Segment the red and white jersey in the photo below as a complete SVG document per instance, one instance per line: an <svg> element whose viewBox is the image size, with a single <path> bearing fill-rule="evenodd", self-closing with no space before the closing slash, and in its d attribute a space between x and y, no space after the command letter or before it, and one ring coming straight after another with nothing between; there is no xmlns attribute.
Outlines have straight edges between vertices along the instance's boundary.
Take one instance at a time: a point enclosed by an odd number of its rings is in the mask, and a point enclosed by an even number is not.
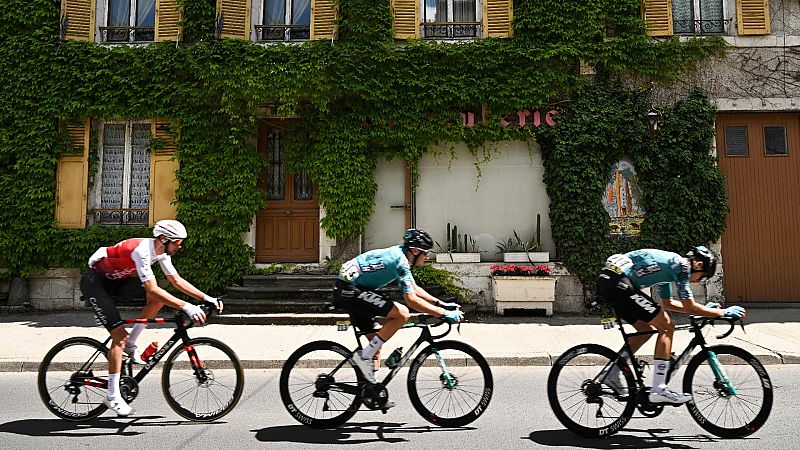
<svg viewBox="0 0 800 450"><path fill-rule="evenodd" d="M117 280L131 277L136 272L142 282L155 278L151 265L158 261L165 275L173 275L178 273L173 265L169 254L163 253L159 255L155 255L155 239L149 238L133 238L122 241L111 247L101 247L91 256L88 263L89 267L93 269L107 278Z"/></svg>

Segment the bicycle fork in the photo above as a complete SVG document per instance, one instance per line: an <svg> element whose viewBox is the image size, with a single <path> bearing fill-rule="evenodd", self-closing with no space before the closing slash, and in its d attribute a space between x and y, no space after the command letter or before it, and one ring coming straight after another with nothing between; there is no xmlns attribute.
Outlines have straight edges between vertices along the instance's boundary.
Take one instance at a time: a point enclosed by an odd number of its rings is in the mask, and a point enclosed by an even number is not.
<svg viewBox="0 0 800 450"><path fill-rule="evenodd" d="M436 348L432 350L442 371L441 379L444 383L448 389L452 389L456 386L456 381L450 373L447 367L444 359Z"/></svg>
<svg viewBox="0 0 800 450"><path fill-rule="evenodd" d="M725 386L727 394L732 396L737 395L736 389L724 370L723 366L720 363L716 354L710 350L707 350L707 360L718 383L720 383Z"/></svg>

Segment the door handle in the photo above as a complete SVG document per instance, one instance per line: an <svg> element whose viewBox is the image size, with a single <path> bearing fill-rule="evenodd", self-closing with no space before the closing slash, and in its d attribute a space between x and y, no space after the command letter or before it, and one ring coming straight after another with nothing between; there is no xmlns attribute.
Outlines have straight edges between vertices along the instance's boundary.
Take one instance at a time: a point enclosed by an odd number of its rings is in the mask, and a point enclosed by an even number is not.
<svg viewBox="0 0 800 450"><path fill-rule="evenodd" d="M292 210L291 209L287 209L284 211L286 215L290 215L292 214Z"/></svg>

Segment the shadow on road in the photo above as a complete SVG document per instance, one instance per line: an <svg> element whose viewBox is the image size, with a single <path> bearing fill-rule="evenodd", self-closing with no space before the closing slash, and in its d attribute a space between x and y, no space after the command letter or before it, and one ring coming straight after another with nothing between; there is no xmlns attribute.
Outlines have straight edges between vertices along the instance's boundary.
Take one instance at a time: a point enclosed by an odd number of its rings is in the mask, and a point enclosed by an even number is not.
<svg viewBox="0 0 800 450"><path fill-rule="evenodd" d="M139 427L158 427L196 425L206 426L210 424L185 421L165 421L163 416L140 416L127 419L115 418L103 418L85 422L71 422L60 419L29 419L13 421L0 424L0 433L9 433L34 437L54 437L54 436L79 438L114 435L123 436L134 436L143 434L143 431L133 429Z"/></svg>
<svg viewBox="0 0 800 450"><path fill-rule="evenodd" d="M389 443L409 442L403 435L434 432L438 433L447 432L472 431L477 429L472 427L452 428L444 428L427 426L419 427L404 427L404 423L366 422L347 424L334 429L314 429L301 425L281 426L264 428L259 430L251 430L255 435L256 439L262 442L285 442L311 444L357 444L378 442Z"/></svg>
<svg viewBox="0 0 800 450"><path fill-rule="evenodd" d="M671 429L631 429L627 428L622 432L606 438L596 439L583 438L567 430L546 430L534 431L527 437L522 437L543 446L601 449L640 449L659 448L682 449L696 449L707 443L721 442L718 438L702 434L694 435L670 435Z"/></svg>

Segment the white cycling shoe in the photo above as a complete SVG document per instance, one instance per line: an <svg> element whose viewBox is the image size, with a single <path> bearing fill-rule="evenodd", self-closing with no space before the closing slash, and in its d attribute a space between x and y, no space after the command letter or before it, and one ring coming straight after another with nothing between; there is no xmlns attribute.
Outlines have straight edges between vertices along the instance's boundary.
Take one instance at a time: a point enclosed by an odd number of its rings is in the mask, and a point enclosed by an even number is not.
<svg viewBox="0 0 800 450"><path fill-rule="evenodd" d="M618 373L612 375L610 374L601 382L613 390L616 395L621 396L626 396L628 393L628 388L624 381Z"/></svg>
<svg viewBox="0 0 800 450"><path fill-rule="evenodd" d="M106 398L103 403L107 408L115 413L120 417L126 417L133 413L133 409L128 405L124 399L120 398L114 399L110 399Z"/></svg>
<svg viewBox="0 0 800 450"><path fill-rule="evenodd" d="M142 358L140 353L135 345L131 347L125 346L124 348L124 352L133 363L139 365L145 365L146 363Z"/></svg>
<svg viewBox="0 0 800 450"><path fill-rule="evenodd" d="M648 398L651 403L658 404L669 404L678 405L687 403L693 400L691 394L682 393L678 393L666 388L659 392L650 391Z"/></svg>
<svg viewBox="0 0 800 450"><path fill-rule="evenodd" d="M363 359L361 356L361 351L359 350L354 353L348 360L356 366L367 381L375 385L378 382L375 373L372 359Z"/></svg>

